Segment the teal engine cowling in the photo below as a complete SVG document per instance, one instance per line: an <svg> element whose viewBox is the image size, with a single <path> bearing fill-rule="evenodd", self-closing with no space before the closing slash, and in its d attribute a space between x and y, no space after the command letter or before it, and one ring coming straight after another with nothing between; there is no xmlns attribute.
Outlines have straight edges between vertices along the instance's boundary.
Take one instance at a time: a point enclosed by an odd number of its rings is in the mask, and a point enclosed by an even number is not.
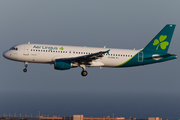
<svg viewBox="0 0 180 120"><path fill-rule="evenodd" d="M71 68L71 60L63 59L56 59L54 65L54 69L59 70L67 70Z"/></svg>

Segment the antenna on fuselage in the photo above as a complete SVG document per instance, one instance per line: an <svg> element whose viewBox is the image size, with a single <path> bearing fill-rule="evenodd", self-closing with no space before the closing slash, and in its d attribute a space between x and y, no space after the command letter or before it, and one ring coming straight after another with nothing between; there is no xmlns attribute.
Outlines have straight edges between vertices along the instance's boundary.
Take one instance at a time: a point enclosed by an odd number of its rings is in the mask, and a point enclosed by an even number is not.
<svg viewBox="0 0 180 120"><path fill-rule="evenodd" d="M106 46L103 47L106 48Z"/></svg>
<svg viewBox="0 0 180 120"><path fill-rule="evenodd" d="M27 43L30 44L30 41Z"/></svg>

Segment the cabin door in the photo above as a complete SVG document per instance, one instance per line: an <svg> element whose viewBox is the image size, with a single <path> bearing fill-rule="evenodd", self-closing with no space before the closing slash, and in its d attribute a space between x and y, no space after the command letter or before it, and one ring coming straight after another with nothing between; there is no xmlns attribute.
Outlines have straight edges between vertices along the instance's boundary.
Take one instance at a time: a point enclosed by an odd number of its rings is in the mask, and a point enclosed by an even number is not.
<svg viewBox="0 0 180 120"><path fill-rule="evenodd" d="M138 53L138 62L143 62L143 52L142 51Z"/></svg>
<svg viewBox="0 0 180 120"><path fill-rule="evenodd" d="M22 54L26 55L29 55L29 45L25 45L24 48L24 53Z"/></svg>

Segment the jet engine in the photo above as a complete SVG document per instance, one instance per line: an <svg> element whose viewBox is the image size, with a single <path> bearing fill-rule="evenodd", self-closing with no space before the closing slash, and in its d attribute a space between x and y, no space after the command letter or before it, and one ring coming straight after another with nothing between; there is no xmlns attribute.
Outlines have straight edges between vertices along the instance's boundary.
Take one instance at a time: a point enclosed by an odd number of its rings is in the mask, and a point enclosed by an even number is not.
<svg viewBox="0 0 180 120"><path fill-rule="evenodd" d="M71 68L71 60L65 59L56 59L54 65L54 69L59 70L67 70Z"/></svg>

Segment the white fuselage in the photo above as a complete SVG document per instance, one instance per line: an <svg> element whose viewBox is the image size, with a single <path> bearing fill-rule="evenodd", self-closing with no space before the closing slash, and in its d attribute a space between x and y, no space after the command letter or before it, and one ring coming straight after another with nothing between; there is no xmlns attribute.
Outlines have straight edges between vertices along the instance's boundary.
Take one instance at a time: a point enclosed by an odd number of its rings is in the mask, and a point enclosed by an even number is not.
<svg viewBox="0 0 180 120"><path fill-rule="evenodd" d="M54 45L36 44L21 44L13 47L17 49L11 49L7 51L3 54L4 57L8 59L21 62L40 63L44 63L53 64L53 63L56 59L67 58L72 58L86 55L94 53L101 51L105 51L110 49L109 54L106 53L102 58L92 61L92 64L88 66L91 67L99 66L104 67L115 67L121 64L122 64L131 58L141 50L137 50L119 49L106 48L86 47L69 46L59 45Z"/></svg>

